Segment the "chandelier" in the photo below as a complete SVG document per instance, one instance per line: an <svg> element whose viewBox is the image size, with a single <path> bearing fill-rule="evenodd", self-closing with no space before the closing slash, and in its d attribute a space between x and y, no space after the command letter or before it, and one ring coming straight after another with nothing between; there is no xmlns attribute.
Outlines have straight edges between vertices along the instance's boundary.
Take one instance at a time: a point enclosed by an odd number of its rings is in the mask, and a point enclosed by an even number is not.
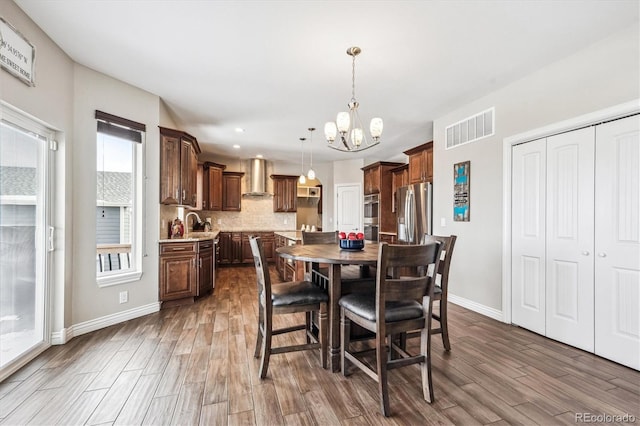
<svg viewBox="0 0 640 426"><path fill-rule="evenodd" d="M361 120L358 113L359 104L356 100L355 95L355 57L362 52L359 47L350 47L346 53L352 57L352 97L348 104L349 112L339 112L335 122L327 122L324 129L329 148L330 147L341 151L354 152L365 150L378 144L383 130L383 122L381 118L372 118L369 128L372 140L370 141L365 134ZM334 143L338 135L341 143Z"/></svg>

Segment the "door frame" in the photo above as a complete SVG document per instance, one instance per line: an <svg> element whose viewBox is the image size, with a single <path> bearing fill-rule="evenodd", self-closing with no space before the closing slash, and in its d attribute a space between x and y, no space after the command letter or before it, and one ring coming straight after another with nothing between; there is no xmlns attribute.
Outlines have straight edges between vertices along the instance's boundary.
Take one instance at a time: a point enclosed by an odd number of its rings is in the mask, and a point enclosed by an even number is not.
<svg viewBox="0 0 640 426"><path fill-rule="evenodd" d="M511 217L512 209L512 200L511 196L512 186L512 146L548 137L553 135L599 124L603 122L617 119L640 112L640 99L631 101L541 127L507 137L503 139L503 226L502 257L502 321L510 324L512 320L512 311L511 300L512 294L511 269L512 235L511 231L512 225Z"/></svg>

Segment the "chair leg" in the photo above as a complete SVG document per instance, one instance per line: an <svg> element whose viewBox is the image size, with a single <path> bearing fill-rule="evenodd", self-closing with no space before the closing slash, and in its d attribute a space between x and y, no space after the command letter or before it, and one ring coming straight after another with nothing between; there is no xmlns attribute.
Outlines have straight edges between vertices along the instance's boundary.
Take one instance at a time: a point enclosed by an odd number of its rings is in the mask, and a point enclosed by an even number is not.
<svg viewBox="0 0 640 426"><path fill-rule="evenodd" d="M449 339L448 327L447 312L447 303L440 299L439 303L440 319L440 326L442 331L442 335L443 345L446 351L450 351L451 347Z"/></svg>
<svg viewBox="0 0 640 426"><path fill-rule="evenodd" d="M264 335L262 341L261 361L260 364L259 375L260 379L264 379L266 377L268 369L271 352L272 330L272 322L271 318L264 318Z"/></svg>
<svg viewBox="0 0 640 426"><path fill-rule="evenodd" d="M256 336L256 343L254 353L254 357L257 358L261 355L260 354L263 338L264 322L264 313L263 308L260 304L259 308L258 321L258 326Z"/></svg>
<svg viewBox="0 0 640 426"><path fill-rule="evenodd" d="M390 417L390 410L388 389L387 370L387 353L385 336L376 335L376 342L377 374L378 382L380 403L382 412L385 417ZM389 336L390 340L391 336Z"/></svg>
<svg viewBox="0 0 640 426"><path fill-rule="evenodd" d="M307 344L311 343L311 338L309 334L313 331L312 313L313 312L309 311L305 313L305 322L306 326L305 331L306 331L305 335Z"/></svg>
<svg viewBox="0 0 640 426"><path fill-rule="evenodd" d="M350 319L346 317L345 313L343 308L341 308L341 351L340 349L341 357L341 368L343 376L347 376L350 374L349 369L348 360L345 355L349 348L351 331L351 323Z"/></svg>
<svg viewBox="0 0 640 426"><path fill-rule="evenodd" d="M320 350L320 357L322 368L325 369L327 368L328 346L328 321L327 304L320 304L320 308L318 316L319 328L318 332L319 336Z"/></svg>
<svg viewBox="0 0 640 426"><path fill-rule="evenodd" d="M421 330L420 341L421 354L425 355L425 360L421 365L421 370L423 393L424 400L430 403L434 402L434 394L432 380L431 361L430 330L426 327Z"/></svg>

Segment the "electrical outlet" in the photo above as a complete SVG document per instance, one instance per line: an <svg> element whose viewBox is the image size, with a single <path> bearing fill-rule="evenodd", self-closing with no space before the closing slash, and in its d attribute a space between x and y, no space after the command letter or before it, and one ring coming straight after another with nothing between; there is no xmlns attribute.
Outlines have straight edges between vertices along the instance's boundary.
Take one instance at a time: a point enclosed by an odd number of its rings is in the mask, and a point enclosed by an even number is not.
<svg viewBox="0 0 640 426"><path fill-rule="evenodd" d="M441 216L440 226L442 227L446 227L446 218L442 217Z"/></svg>
<svg viewBox="0 0 640 426"><path fill-rule="evenodd" d="M284 222L285 225L288 224L288 221L285 217Z"/></svg>
<svg viewBox="0 0 640 426"><path fill-rule="evenodd" d="M119 303L127 303L128 301L128 291L121 291L119 294Z"/></svg>
<svg viewBox="0 0 640 426"><path fill-rule="evenodd" d="M217 219L217 224L220 225L222 224L222 220L221 219Z"/></svg>

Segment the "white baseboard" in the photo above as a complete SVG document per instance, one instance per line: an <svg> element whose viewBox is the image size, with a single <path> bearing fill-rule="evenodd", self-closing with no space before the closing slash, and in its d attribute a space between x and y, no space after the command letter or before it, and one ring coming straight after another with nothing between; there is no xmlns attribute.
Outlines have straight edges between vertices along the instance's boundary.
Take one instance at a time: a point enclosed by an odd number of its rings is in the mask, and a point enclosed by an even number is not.
<svg viewBox="0 0 640 426"><path fill-rule="evenodd" d="M503 313L502 311L494 308L491 308L473 301L448 293L448 301L452 303L465 308L483 315L501 322L504 322Z"/></svg>
<svg viewBox="0 0 640 426"><path fill-rule="evenodd" d="M74 337L94 331L123 322L160 311L160 302L155 302L150 304L141 306L128 310L105 316L77 324L75 324L68 328L63 329L59 331L51 333L51 345L58 345L65 344Z"/></svg>

